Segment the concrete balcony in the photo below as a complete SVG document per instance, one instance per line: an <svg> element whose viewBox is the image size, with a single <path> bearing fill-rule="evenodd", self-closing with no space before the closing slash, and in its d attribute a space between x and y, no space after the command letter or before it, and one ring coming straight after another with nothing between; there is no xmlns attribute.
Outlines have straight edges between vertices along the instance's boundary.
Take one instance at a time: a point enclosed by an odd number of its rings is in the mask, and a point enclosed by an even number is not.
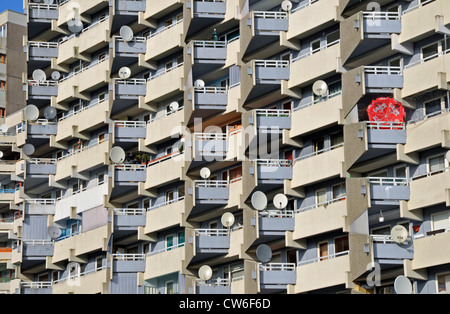
<svg viewBox="0 0 450 314"><path fill-rule="evenodd" d="M43 175L56 174L56 159L36 158L32 158L27 160L26 168L26 172L27 176L30 175Z"/></svg>
<svg viewBox="0 0 450 314"><path fill-rule="evenodd" d="M82 1L78 3L77 10L80 15L81 15L80 19L84 22L89 23L91 19L86 17L99 10L108 6L110 2L109 0L92 0L90 1ZM60 27L67 23L73 16L73 10L70 9L70 3L69 8L64 5L68 3L62 3L60 6L60 13L57 26Z"/></svg>
<svg viewBox="0 0 450 314"><path fill-rule="evenodd" d="M230 235L229 230L225 229L195 229L195 245L196 255L204 254L210 258L212 253L214 255L221 254L227 254L230 247Z"/></svg>
<svg viewBox="0 0 450 314"><path fill-rule="evenodd" d="M52 288L52 282L37 281L35 282L21 282L20 285L20 293L23 294L51 294L53 293Z"/></svg>
<svg viewBox="0 0 450 314"><path fill-rule="evenodd" d="M56 135L58 126L56 122L50 122L46 119L42 119L42 120L39 119L34 122L28 122L27 133L29 138L47 136L52 135Z"/></svg>
<svg viewBox="0 0 450 314"><path fill-rule="evenodd" d="M55 206L56 200L54 199L26 199L25 202L25 213L29 215L54 215L55 213Z"/></svg>
<svg viewBox="0 0 450 314"><path fill-rule="evenodd" d="M183 62L169 69L167 69L152 76L151 76L147 82L147 93L145 97L145 103L157 103L167 99L183 91L185 87L184 80L184 71Z"/></svg>
<svg viewBox="0 0 450 314"><path fill-rule="evenodd" d="M409 210L419 209L444 203L448 206L450 203L450 166L441 170L429 172L422 174L415 175L410 182L411 196L407 206Z"/></svg>
<svg viewBox="0 0 450 314"><path fill-rule="evenodd" d="M227 294L231 294L231 287L230 283L228 279L217 279L216 281L208 282L209 283L202 282L198 282L196 286L196 294L220 294L224 295Z"/></svg>
<svg viewBox="0 0 450 314"><path fill-rule="evenodd" d="M270 263L266 264L259 264L259 276L260 288L262 291L267 290L283 290L287 288L287 285L295 285L297 281L297 276L296 267L295 263Z"/></svg>
<svg viewBox="0 0 450 314"><path fill-rule="evenodd" d="M228 103L228 90L224 87L214 87L207 86L200 88L194 88L193 91L194 95L193 104L196 110L216 110L225 111ZM191 94L188 95L188 100L190 100L189 98Z"/></svg>
<svg viewBox="0 0 450 314"><path fill-rule="evenodd" d="M408 179L406 178L372 177L368 177L369 185L369 193L371 201L372 206L377 205L381 206L386 205L390 206L393 205L399 205L399 201L404 200L410 200L410 188Z"/></svg>
<svg viewBox="0 0 450 314"><path fill-rule="evenodd" d="M180 20L166 27L159 28L148 37L146 43L147 47L144 59L148 62L155 61L159 60L181 49L184 46L183 35L184 37L183 20ZM162 37L165 40L161 40Z"/></svg>
<svg viewBox="0 0 450 314"><path fill-rule="evenodd" d="M383 264L391 264L403 265L403 260L408 259L412 260L414 257L414 248L412 239L410 239L404 244L399 244L393 241L390 235L371 235L372 244L373 248L373 254L376 262Z"/></svg>
<svg viewBox="0 0 450 314"><path fill-rule="evenodd" d="M112 254L113 262L113 272L135 273L140 272L145 272L145 254Z"/></svg>
<svg viewBox="0 0 450 314"><path fill-rule="evenodd" d="M258 129L258 132L265 132L270 133L274 131L281 133L283 129L291 129L291 110L267 109L255 109L256 117L256 121Z"/></svg>
<svg viewBox="0 0 450 314"><path fill-rule="evenodd" d="M265 184L283 184L283 180L292 180L292 160L286 159L278 159L280 160L272 159L259 159L255 161L255 165L258 181L258 183Z"/></svg>
<svg viewBox="0 0 450 314"><path fill-rule="evenodd" d="M289 29L287 33L287 39L291 41L294 39L302 39L312 35L333 25L338 19L337 7L339 4L339 0L321 1L309 0L307 1L303 1L299 4L293 7L290 13L289 24ZM313 16L315 18L309 18Z"/></svg>
<svg viewBox="0 0 450 314"><path fill-rule="evenodd" d="M296 158L293 167L293 176L291 184L291 187L302 187L326 180L338 177L344 177L345 172L344 169L344 144L343 143L330 147Z"/></svg>
<svg viewBox="0 0 450 314"><path fill-rule="evenodd" d="M442 248L447 248L450 240L450 233L448 229L444 232L438 233L434 235L424 236L414 239L414 258L412 261L412 269L415 270L424 269L436 266L449 264L450 256L450 251Z"/></svg>
<svg viewBox="0 0 450 314"><path fill-rule="evenodd" d="M222 0L211 1L197 0L187 1L184 9L183 14L185 22L183 23L185 24L184 28L186 31L186 36L187 38L192 35L203 30L208 27L219 22L225 18L227 6L226 1Z"/></svg>
<svg viewBox="0 0 450 314"><path fill-rule="evenodd" d="M98 294L100 293L105 294L109 292L108 288L111 278L111 271L108 266L104 266L104 267L93 269L71 276L67 276L64 278L54 281L52 287L53 289L52 294Z"/></svg>
<svg viewBox="0 0 450 314"><path fill-rule="evenodd" d="M144 280L146 280L176 272L178 272L183 269L183 262L185 258L185 247L184 243L179 245L158 250L150 252L146 258L146 265L144 275Z"/></svg>
<svg viewBox="0 0 450 314"><path fill-rule="evenodd" d="M145 146L157 144L171 138L173 132L181 132L181 126L184 121L184 107L181 107L176 111L163 112L147 122L147 131L145 139Z"/></svg>
<svg viewBox="0 0 450 314"><path fill-rule="evenodd" d="M336 125L344 125L342 96L342 92L340 91L327 96L319 101L314 101L311 97L311 101L294 108L292 112L292 119L297 123L293 123L290 130L290 134L291 138L299 136L305 136L316 131ZM323 114L324 110L328 112L325 116Z"/></svg>
<svg viewBox="0 0 450 314"><path fill-rule="evenodd" d="M50 58L57 58L58 56L58 50L59 52L58 46L59 46L57 42L47 42L33 41L29 41L28 44L28 52L29 60L38 61L49 61Z"/></svg>
<svg viewBox="0 0 450 314"><path fill-rule="evenodd" d="M117 182L130 183L145 182L146 178L146 173L147 167L144 163L143 165L139 164L116 164L114 167L114 181Z"/></svg>
<svg viewBox="0 0 450 314"><path fill-rule="evenodd" d="M145 0L116 0L115 5L115 13L118 15L138 15L140 11L141 12L145 12L147 5L147 1Z"/></svg>
<svg viewBox="0 0 450 314"><path fill-rule="evenodd" d="M187 65L192 67L192 74L194 78L202 77L204 75L224 66L226 62L227 56L227 46L225 41L216 41L194 40L186 46L186 55L190 58L185 60L191 63Z"/></svg>
<svg viewBox="0 0 450 314"><path fill-rule="evenodd" d="M341 45L339 39L329 43L319 48L300 55L298 57L291 59L290 70L290 78L288 84L288 88L302 88L312 84L319 79L328 77L339 72L339 62Z"/></svg>
<svg viewBox="0 0 450 314"><path fill-rule="evenodd" d="M314 236L334 230L348 230L346 225L345 218L348 214L347 203L346 196L341 197L324 202L307 206L303 206L295 211L295 229L293 233L293 239L298 240ZM313 224L309 223L312 221L316 222Z"/></svg>
<svg viewBox="0 0 450 314"><path fill-rule="evenodd" d="M109 47L113 47L113 54L112 67L111 72L114 73L118 71L121 67L125 66L129 66L134 63L138 62L140 58L144 57L147 47L146 43L147 39L146 37L134 37L129 41L125 41L122 37L118 36L113 36L112 42Z"/></svg>
<svg viewBox="0 0 450 314"><path fill-rule="evenodd" d="M115 143L130 142L138 142L138 138L145 138L147 131L146 127L147 123L144 121L114 121L115 131Z"/></svg>
<svg viewBox="0 0 450 314"><path fill-rule="evenodd" d="M227 155L228 151L228 133L194 133L193 137L194 139L193 152L194 150L194 160L200 160L212 161L216 160L219 161L224 160Z"/></svg>
<svg viewBox="0 0 450 314"><path fill-rule="evenodd" d="M115 208L114 211L114 225L115 231L135 230L139 227L145 226L146 220L146 209L142 208Z"/></svg>
<svg viewBox="0 0 450 314"><path fill-rule="evenodd" d="M344 111L344 116L346 117L358 102L365 96L375 93L393 94L395 89L400 89L404 87L404 79L403 69L400 67L387 67L369 66L371 67L362 66L342 74L342 92Z"/></svg>
<svg viewBox="0 0 450 314"><path fill-rule="evenodd" d="M366 161L378 158L383 158L382 165L392 163L392 161L387 160L397 153L397 144L406 144L406 131L404 123L396 122L384 122L366 121L364 122L349 124L344 126L344 140L345 170L351 169L360 172L367 172L375 169ZM379 163L376 167L382 167Z"/></svg>
<svg viewBox="0 0 450 314"><path fill-rule="evenodd" d="M45 260L45 257L53 255L54 251L53 241L49 240L23 240L23 251L22 253L23 261L28 260Z"/></svg>
<svg viewBox="0 0 450 314"><path fill-rule="evenodd" d="M30 20L34 20L36 22L51 22L51 20L57 20L59 16L59 8L57 4L47 4L33 3L29 3L28 6L28 15L30 19Z"/></svg>
<svg viewBox="0 0 450 314"><path fill-rule="evenodd" d="M182 224L182 218L185 211L186 204L184 196L179 198L169 201L156 204L148 209L147 213L147 217L145 227L145 233L147 234L152 233Z"/></svg>
<svg viewBox="0 0 450 314"><path fill-rule="evenodd" d="M194 190L195 201L194 205L195 209L192 210L191 214L197 213L203 211L217 207L223 206L227 205L229 197L229 185L228 181L220 180L194 180L195 192Z"/></svg>
<svg viewBox="0 0 450 314"><path fill-rule="evenodd" d="M400 34L402 28L401 15L397 12L381 12L359 12L340 23L341 44L341 57L344 64L349 63L350 60L361 59L357 61L354 61L352 66L357 66L367 63L368 60L363 60L366 53L370 51L379 54L379 58L385 58L396 53L391 51L391 34Z"/></svg>
<svg viewBox="0 0 450 314"><path fill-rule="evenodd" d="M286 231L294 231L295 220L293 211L270 210L266 212L259 212L259 220L258 227L260 236L280 236L284 237Z"/></svg>
<svg viewBox="0 0 450 314"><path fill-rule="evenodd" d="M27 85L28 95L28 100L41 99L49 100L53 96L57 96L58 94L58 82L54 81L47 81L39 82L31 80L32 81L28 81L28 87Z"/></svg>
<svg viewBox="0 0 450 314"><path fill-rule="evenodd" d="M145 184L145 189L152 189L178 181L183 180L183 170L185 162L184 154L180 154L177 152L153 160L148 163L147 172L147 178Z"/></svg>
<svg viewBox="0 0 450 314"><path fill-rule="evenodd" d="M1 188L0 191L0 203L9 202L11 202L16 200L16 196L18 196L22 193L20 193L19 188Z"/></svg>

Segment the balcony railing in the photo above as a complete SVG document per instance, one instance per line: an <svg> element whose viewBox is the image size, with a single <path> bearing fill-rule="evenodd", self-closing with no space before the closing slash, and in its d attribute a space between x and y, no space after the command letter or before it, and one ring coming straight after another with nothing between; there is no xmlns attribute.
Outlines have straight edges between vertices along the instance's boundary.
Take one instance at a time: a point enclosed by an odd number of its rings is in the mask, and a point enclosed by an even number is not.
<svg viewBox="0 0 450 314"><path fill-rule="evenodd" d="M227 140L228 136L228 134L226 133L194 133L194 139L197 140L203 140L207 141L212 140Z"/></svg>
<svg viewBox="0 0 450 314"><path fill-rule="evenodd" d="M229 186L229 182L225 180L196 180L194 181L195 187L210 188L228 188Z"/></svg>
<svg viewBox="0 0 450 314"><path fill-rule="evenodd" d="M81 106L81 108L77 110L71 112L58 119L59 122L64 120L70 117L80 113L90 108L95 106L108 100L107 96L106 98L99 100L98 99L86 106Z"/></svg>
<svg viewBox="0 0 450 314"><path fill-rule="evenodd" d="M144 208L115 208L114 210L114 214L119 215L128 215L132 216L141 215L145 215L146 213L146 209Z"/></svg>
<svg viewBox="0 0 450 314"><path fill-rule="evenodd" d="M425 1L422 1L419 3L413 6L402 12L403 15L408 13L412 11L422 7L430 3L436 1L434 0L429 0Z"/></svg>
<svg viewBox="0 0 450 314"><path fill-rule="evenodd" d="M103 17L97 21L91 24L85 28L82 29L80 33L81 34L85 32L99 24L109 19L109 16L105 16ZM71 34L71 35L64 37L59 40L59 44L61 44L67 41L76 36L78 35L76 34Z"/></svg>
<svg viewBox="0 0 450 314"><path fill-rule="evenodd" d="M169 251L177 248L184 247L185 245L185 243L180 243L169 247L165 247L161 249L147 253L147 256L151 256L157 254Z"/></svg>
<svg viewBox="0 0 450 314"><path fill-rule="evenodd" d="M20 189L18 188L11 188L13 189L9 188L10 189L6 188L6 189L4 188L2 189L0 189L0 194L10 194L14 193Z"/></svg>
<svg viewBox="0 0 450 314"><path fill-rule="evenodd" d="M283 109L256 109L256 116L265 117L290 117L291 115L291 110Z"/></svg>
<svg viewBox="0 0 450 314"><path fill-rule="evenodd" d="M280 68L289 68L290 62L286 60L255 60L255 67L261 67Z"/></svg>
<svg viewBox="0 0 450 314"><path fill-rule="evenodd" d="M225 237L230 235L230 230L226 229L195 229L195 235L198 236L225 236Z"/></svg>
<svg viewBox="0 0 450 314"><path fill-rule="evenodd" d="M371 11L369 12L363 12L363 17L364 19L381 20L399 20L401 17L401 13L399 12L385 12L375 11Z"/></svg>
<svg viewBox="0 0 450 314"><path fill-rule="evenodd" d="M56 164L56 162L57 160L53 158L31 158L26 161L30 164L42 165L43 164Z"/></svg>
<svg viewBox="0 0 450 314"><path fill-rule="evenodd" d="M294 159L294 161L297 161L309 158L313 156L316 156L325 152L327 152L344 146L344 143L340 143L335 145L334 145L314 152L306 155L300 156Z"/></svg>
<svg viewBox="0 0 450 314"><path fill-rule="evenodd" d="M29 288L36 289L47 288L51 288L53 283L52 281L37 281L35 282L21 282L21 288Z"/></svg>
<svg viewBox="0 0 450 314"><path fill-rule="evenodd" d="M115 253L117 254L112 254L112 256L113 260L118 261L140 261L145 260L145 254L127 254Z"/></svg>
<svg viewBox="0 0 450 314"><path fill-rule="evenodd" d="M27 199L24 201L28 204L46 205L54 205L56 203L56 199L38 198L34 199Z"/></svg>
<svg viewBox="0 0 450 314"><path fill-rule="evenodd" d="M153 37L173 27L183 22L183 19L179 19L181 20L178 20L174 23L172 24L158 29L154 32L150 34L147 38L148 39Z"/></svg>
<svg viewBox="0 0 450 314"><path fill-rule="evenodd" d="M29 87L30 86L38 86L43 87L58 86L58 81L49 80L41 81L40 82L35 80L28 80Z"/></svg>
<svg viewBox="0 0 450 314"><path fill-rule="evenodd" d="M116 126L114 127L118 127L135 128L141 128L146 127L146 124L148 124L144 121L115 121L114 125Z"/></svg>
<svg viewBox="0 0 450 314"><path fill-rule="evenodd" d="M291 167L292 165L292 160L288 159L259 159L257 160L257 164L258 166L273 167Z"/></svg>
<svg viewBox="0 0 450 314"><path fill-rule="evenodd" d="M145 85L147 81L146 79L140 79L135 78L131 79L121 80L116 79L115 82L116 84L127 85Z"/></svg>
<svg viewBox="0 0 450 314"><path fill-rule="evenodd" d="M178 111L180 111L184 109L184 106L180 106L177 110L174 110L168 111L161 115L155 117L147 121L148 125L149 124L156 121L166 117Z"/></svg>
<svg viewBox="0 0 450 314"><path fill-rule="evenodd" d="M195 87L194 91L196 92L194 93L211 94L227 94L227 88L225 87L218 87L210 86L206 86L204 87Z"/></svg>
<svg viewBox="0 0 450 314"><path fill-rule="evenodd" d="M321 46L319 48L313 49L312 50L308 52L298 56L292 59L291 62L292 63L305 58L320 51L324 50L339 43L340 43L340 39L339 39Z"/></svg>
<svg viewBox="0 0 450 314"><path fill-rule="evenodd" d="M294 218L294 211L290 210L271 210L267 211L260 211L259 214L260 217L269 218Z"/></svg>
<svg viewBox="0 0 450 314"><path fill-rule="evenodd" d="M183 154L178 151L171 153L158 158L152 160L148 162L147 166L149 167L164 161L170 159L171 159L177 156Z"/></svg>
<svg viewBox="0 0 450 314"><path fill-rule="evenodd" d="M95 272L107 269L108 267L107 265L103 265L103 266L92 269L84 272L73 275L70 275L66 277L56 280L53 281L53 284L57 284L62 282L75 279Z"/></svg>
<svg viewBox="0 0 450 314"><path fill-rule="evenodd" d="M307 2L294 8L291 10L291 14L295 12L305 8L308 7L314 3L320 1L318 0L308 0Z"/></svg>
<svg viewBox="0 0 450 314"><path fill-rule="evenodd" d="M227 42L223 41L199 41L197 40L192 42L194 47L207 48L226 48Z"/></svg>
<svg viewBox="0 0 450 314"><path fill-rule="evenodd" d="M30 240L23 240L23 244L29 246L51 246L55 243L51 240L39 240L34 239Z"/></svg>
<svg viewBox="0 0 450 314"><path fill-rule="evenodd" d="M448 49L429 56L425 58L422 58L405 66L404 68L406 69L417 65L420 64L424 63L428 61L436 58L447 54L450 53L450 49Z"/></svg>
<svg viewBox="0 0 450 314"><path fill-rule="evenodd" d="M88 65L84 67L82 67L77 71L72 72L67 75L63 76L64 77L60 79L59 82L60 83L68 79L93 67L109 59L109 56L105 56L104 58L95 60Z"/></svg>
<svg viewBox="0 0 450 314"><path fill-rule="evenodd" d="M178 202L184 200L185 198L183 195L182 197L178 197L178 198L167 201L164 202L156 205L154 205L147 209L148 211L156 209L164 206Z"/></svg>
<svg viewBox="0 0 450 314"><path fill-rule="evenodd" d="M254 11L254 18L274 19L288 19L288 14L287 12L273 11Z"/></svg>
<svg viewBox="0 0 450 314"><path fill-rule="evenodd" d="M412 181L426 177L429 177L439 173L442 173L450 171L450 167L444 167L441 169L432 171L424 173L424 174L417 175L411 178L411 182Z"/></svg>
<svg viewBox="0 0 450 314"><path fill-rule="evenodd" d="M391 235L370 235L371 239L372 237L373 242L381 243L385 244L392 243L397 243L392 239ZM409 235L406 240L408 242L410 242L412 239Z"/></svg>
<svg viewBox="0 0 450 314"><path fill-rule="evenodd" d="M298 262L297 265L298 266L314 263L326 260L332 259L349 254L349 250L345 251L339 252L338 253L332 254L325 256L323 256L307 260Z"/></svg>
<svg viewBox="0 0 450 314"><path fill-rule="evenodd" d="M58 48L58 46L59 46L57 42L46 42L32 41L28 41L29 47L42 48Z"/></svg>
<svg viewBox="0 0 450 314"><path fill-rule="evenodd" d="M394 66L364 66L364 70L365 74L385 75L403 75L403 71L402 67Z"/></svg>
<svg viewBox="0 0 450 314"><path fill-rule="evenodd" d="M59 161L84 151L96 146L107 141L107 138L102 140L97 139L92 143L87 146L83 147L80 148L75 150L70 153L65 154L67 155L62 156L57 159Z"/></svg>
<svg viewBox="0 0 450 314"><path fill-rule="evenodd" d="M367 128L373 130L405 130L405 126L406 127L404 122L386 121L367 121L366 124L367 124Z"/></svg>
<svg viewBox="0 0 450 314"><path fill-rule="evenodd" d="M326 206L336 202L342 201L346 199L346 196L344 195L333 199L322 202L317 203L312 205L301 208L296 209L295 212L295 213L299 213L313 209L323 206Z"/></svg>
<svg viewBox="0 0 450 314"><path fill-rule="evenodd" d="M259 266L259 270L262 271L295 271L296 269L296 264L294 263L270 263L264 264L260 263Z"/></svg>
<svg viewBox="0 0 450 314"><path fill-rule="evenodd" d="M370 185L392 186L409 186L409 182L408 178L390 177L368 177Z"/></svg>
<svg viewBox="0 0 450 314"><path fill-rule="evenodd" d="M437 116L444 113L450 112L450 107L448 108L442 109L429 114L423 116L419 118L417 118L407 121L407 125L413 124L427 119L430 118Z"/></svg>
<svg viewBox="0 0 450 314"><path fill-rule="evenodd" d="M175 69L184 65L184 62L182 62L175 65L170 68L166 68L162 71L153 75L150 75L150 76L147 81L153 80L154 79L171 71Z"/></svg>

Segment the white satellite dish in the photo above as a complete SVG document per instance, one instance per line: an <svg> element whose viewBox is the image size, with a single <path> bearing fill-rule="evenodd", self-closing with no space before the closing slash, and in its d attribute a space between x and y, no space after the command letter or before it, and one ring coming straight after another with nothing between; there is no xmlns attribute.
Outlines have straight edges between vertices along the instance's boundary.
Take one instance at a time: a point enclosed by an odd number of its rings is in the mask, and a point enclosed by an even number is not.
<svg viewBox="0 0 450 314"><path fill-rule="evenodd" d="M51 75L52 79L56 81L58 81L60 79L61 75L59 71L53 71Z"/></svg>
<svg viewBox="0 0 450 314"><path fill-rule="evenodd" d="M0 132L7 133L9 128L7 124L4 124L0 125Z"/></svg>
<svg viewBox="0 0 450 314"><path fill-rule="evenodd" d="M288 202L288 198L284 194L280 193L274 196L273 203L276 208L281 209L285 208L287 206Z"/></svg>
<svg viewBox="0 0 450 314"><path fill-rule="evenodd" d="M177 102L174 102L170 103L169 107L171 111L177 111L179 108L179 103Z"/></svg>
<svg viewBox="0 0 450 314"><path fill-rule="evenodd" d="M118 73L120 78L124 79L124 80L128 79L131 75L131 70L127 67L124 67L120 68Z"/></svg>
<svg viewBox="0 0 450 314"><path fill-rule="evenodd" d="M267 197L264 193L260 191L257 191L252 194L251 201L253 207L258 210L262 210L266 208L267 206Z"/></svg>
<svg viewBox="0 0 450 314"><path fill-rule="evenodd" d="M213 272L210 266L206 265L204 265L199 268L198 273L199 278L204 281L209 281L207 280L211 279Z"/></svg>
<svg viewBox="0 0 450 314"><path fill-rule="evenodd" d="M48 233L51 239L54 240L58 238L62 233L61 229L55 226L51 226L49 227L48 228Z"/></svg>
<svg viewBox="0 0 450 314"><path fill-rule="evenodd" d="M35 151L35 147L31 144L25 144L22 148L22 152L27 156L28 156L32 155Z"/></svg>
<svg viewBox="0 0 450 314"><path fill-rule="evenodd" d="M204 179L206 179L210 177L211 173L209 168L205 167L201 169L200 172L200 176Z"/></svg>
<svg viewBox="0 0 450 314"><path fill-rule="evenodd" d="M205 85L204 81L199 79L200 80L196 80L194 83L195 88L203 88Z"/></svg>
<svg viewBox="0 0 450 314"><path fill-rule="evenodd" d="M450 163L450 149L446 154L445 156L447 161Z"/></svg>
<svg viewBox="0 0 450 314"><path fill-rule="evenodd" d="M42 82L46 80L46 75L44 71L40 69L35 69L32 74L33 80L34 80L38 82Z"/></svg>
<svg viewBox="0 0 450 314"><path fill-rule="evenodd" d="M261 263L267 263L271 260L272 256L272 252L271 248L267 245L266 244L262 244L258 246L256 250L256 255L258 259Z"/></svg>
<svg viewBox="0 0 450 314"><path fill-rule="evenodd" d="M318 96L323 96L327 93L328 89L328 87L327 83L321 80L314 82L312 89L313 89L313 93Z"/></svg>
<svg viewBox="0 0 450 314"><path fill-rule="evenodd" d="M125 25L121 27L119 32L122 39L126 42L128 42L132 40L134 36L133 30L128 26Z"/></svg>
<svg viewBox="0 0 450 314"><path fill-rule="evenodd" d="M399 276L395 279L394 284L394 289L397 295L398 294L411 294L412 292L412 285L410 280L405 276Z"/></svg>
<svg viewBox="0 0 450 314"><path fill-rule="evenodd" d="M290 1L286 0L282 2L281 5L282 10L288 12L292 9L292 3Z"/></svg>
<svg viewBox="0 0 450 314"><path fill-rule="evenodd" d="M83 29L83 23L78 19L72 19L67 22L68 28L71 32L75 34L80 33Z"/></svg>
<svg viewBox="0 0 450 314"><path fill-rule="evenodd" d="M39 115L39 109L35 106L33 105L29 105L24 109L24 113L26 120L30 121L34 121L38 119Z"/></svg>
<svg viewBox="0 0 450 314"><path fill-rule="evenodd" d="M110 158L113 163L120 163L124 161L126 157L125 151L120 147L118 146L114 146L110 151Z"/></svg>
<svg viewBox="0 0 450 314"><path fill-rule="evenodd" d="M51 120L55 118L57 114L57 109L53 107L49 106L44 110L44 116L47 120Z"/></svg>
<svg viewBox="0 0 450 314"><path fill-rule="evenodd" d="M408 232L407 230L404 226L400 225L395 225L391 230L391 237L393 241L399 244L402 244L406 242L408 238Z"/></svg>
<svg viewBox="0 0 450 314"><path fill-rule="evenodd" d="M4 155L4 154L1 150L0 152L0 157L1 159Z"/></svg>
<svg viewBox="0 0 450 314"><path fill-rule="evenodd" d="M234 214L227 212L221 216L221 221L222 225L228 228L232 226L234 224L235 220Z"/></svg>

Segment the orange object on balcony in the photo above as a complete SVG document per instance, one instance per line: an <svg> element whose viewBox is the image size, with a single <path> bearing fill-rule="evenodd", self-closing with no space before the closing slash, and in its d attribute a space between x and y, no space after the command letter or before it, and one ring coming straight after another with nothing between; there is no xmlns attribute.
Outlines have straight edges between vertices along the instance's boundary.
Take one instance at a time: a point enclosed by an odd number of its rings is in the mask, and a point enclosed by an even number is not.
<svg viewBox="0 0 450 314"><path fill-rule="evenodd" d="M0 247L0 253L7 253L12 252L12 248L8 247Z"/></svg>

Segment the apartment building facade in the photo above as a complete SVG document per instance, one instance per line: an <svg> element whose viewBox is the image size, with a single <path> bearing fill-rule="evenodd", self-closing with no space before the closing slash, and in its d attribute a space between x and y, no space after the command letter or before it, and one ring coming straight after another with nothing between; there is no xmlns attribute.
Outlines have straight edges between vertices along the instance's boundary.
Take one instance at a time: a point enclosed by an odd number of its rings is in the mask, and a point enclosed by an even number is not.
<svg viewBox="0 0 450 314"><path fill-rule="evenodd" d="M450 222L450 122L447 68L450 45L450 2L443 0L381 0L376 2L353 0L301 0L297 1L241 0L63 0L51 4L24 0L28 31L21 48L27 57L20 84L25 98L23 109L7 115L4 124L14 132L14 150L17 156L9 178L19 181L3 217L16 217L8 222L4 245L11 248L5 259L9 275L0 290L17 294L54 293L170 294L347 293L396 293L395 279L406 276L414 294L443 293L450 292ZM402 104L406 115L401 122L375 122L368 117L369 104L382 99L393 99ZM205 264L211 268L210 278L204 281L198 272ZM270 247L270 260L261 261L260 247ZM408 232L400 242L391 231L397 227ZM261 209L254 205L258 192L268 201ZM312 87L323 80L326 91L319 96ZM288 200L281 208L273 199L282 193ZM229 212L234 216L230 226L221 218Z"/></svg>

